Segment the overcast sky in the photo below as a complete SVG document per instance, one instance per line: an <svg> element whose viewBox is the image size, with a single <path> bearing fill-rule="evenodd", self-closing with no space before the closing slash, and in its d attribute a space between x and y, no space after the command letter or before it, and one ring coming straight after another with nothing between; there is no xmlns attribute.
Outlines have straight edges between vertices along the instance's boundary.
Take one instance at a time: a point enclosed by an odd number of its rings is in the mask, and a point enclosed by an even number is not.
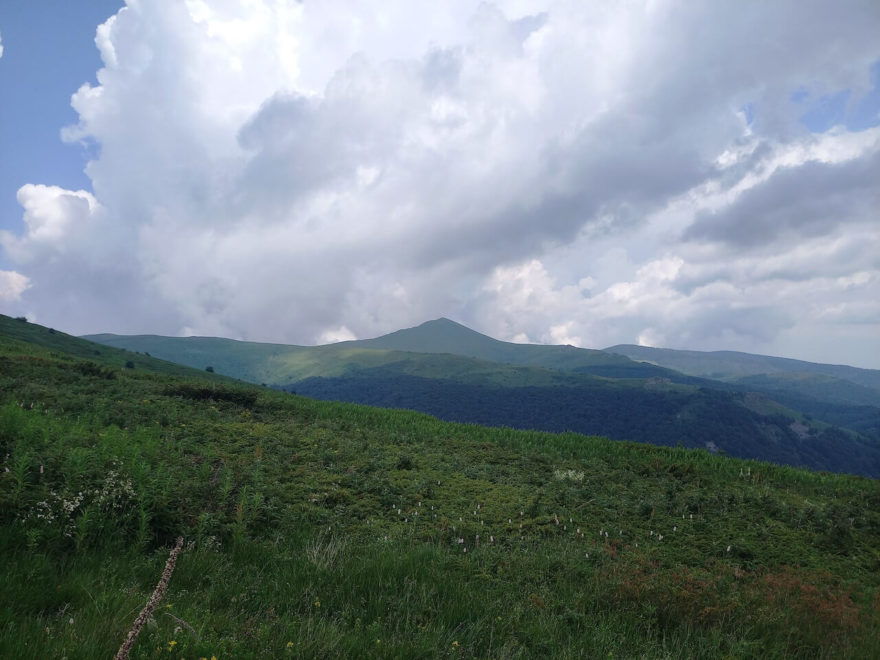
<svg viewBox="0 0 880 660"><path fill-rule="evenodd" d="M444 315L500 339L604 347L623 342L703 350L729 349L880 368L880 3L875 0L813 1L434 1L134 0L122 1L3 0L0 17L0 310L77 334L96 332L218 335L240 339L308 344L374 336Z"/></svg>

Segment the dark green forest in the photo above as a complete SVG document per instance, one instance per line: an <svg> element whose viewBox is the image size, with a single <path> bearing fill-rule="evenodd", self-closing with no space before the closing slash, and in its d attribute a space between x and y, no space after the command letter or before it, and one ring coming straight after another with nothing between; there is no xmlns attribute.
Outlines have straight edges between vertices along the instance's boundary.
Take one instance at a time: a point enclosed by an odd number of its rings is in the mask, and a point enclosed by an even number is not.
<svg viewBox="0 0 880 660"><path fill-rule="evenodd" d="M295 384L295 392L314 398L355 402L369 405L417 410L451 421L560 432L570 431L661 445L717 449L733 456L766 460L784 464L880 477L880 445L832 426L812 427L804 438L792 429L792 417L780 414L759 414L743 404L747 393L733 393L707 388L677 388L659 383L628 383L613 387L604 384L558 387L501 387L394 374L383 377L372 369L368 376L341 378L311 378Z"/></svg>

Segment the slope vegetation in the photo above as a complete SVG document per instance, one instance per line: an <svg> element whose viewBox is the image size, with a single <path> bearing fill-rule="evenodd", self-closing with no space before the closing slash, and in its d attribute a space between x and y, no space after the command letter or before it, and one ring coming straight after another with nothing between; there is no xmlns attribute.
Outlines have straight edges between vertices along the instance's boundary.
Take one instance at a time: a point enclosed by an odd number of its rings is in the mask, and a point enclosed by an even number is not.
<svg viewBox="0 0 880 660"><path fill-rule="evenodd" d="M13 339L0 330L0 581L0 657L111 657L161 575L169 546L179 534L187 541L163 601L135 645L132 657L689 657L877 657L880 619L880 483L864 478L814 473L683 449L654 447L570 434L558 435L445 423L421 414L323 402L270 390L211 379L203 371L173 374L148 356L132 370L92 344L63 336L69 351L45 345L48 329L23 323Z"/></svg>
<svg viewBox="0 0 880 660"><path fill-rule="evenodd" d="M378 338L313 347L250 343L221 339L99 335L92 338L103 343L143 351L197 367L210 365L222 373L317 398L416 410L433 414L444 420L550 431L573 431L661 445L709 448L736 456L880 477L880 408L807 399L790 389L752 386L709 380L620 356L568 346L524 345L498 341L443 318Z"/></svg>
<svg viewBox="0 0 880 660"><path fill-rule="evenodd" d="M620 345L605 350L625 355L635 360L645 360L644 365L654 365L676 370L698 377L719 379L735 387L763 393L782 403L828 423L852 429L876 439L880 437L880 371L840 365L820 364L788 359L725 351L713 352L683 351L626 345Z"/></svg>

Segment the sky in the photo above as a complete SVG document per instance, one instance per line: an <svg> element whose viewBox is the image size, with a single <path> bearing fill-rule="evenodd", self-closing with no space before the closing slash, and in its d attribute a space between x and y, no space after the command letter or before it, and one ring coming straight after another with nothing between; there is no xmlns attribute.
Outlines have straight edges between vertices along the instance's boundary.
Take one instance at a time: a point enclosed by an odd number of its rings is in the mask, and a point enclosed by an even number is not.
<svg viewBox="0 0 880 660"><path fill-rule="evenodd" d="M876 0L747 2L527 0L420 2L253 0L3 0L0 17L0 311L69 332L221 336L258 341L309 344L370 337L444 316L500 339L601 348L621 343L702 350L737 350L880 369L880 4Z"/></svg>

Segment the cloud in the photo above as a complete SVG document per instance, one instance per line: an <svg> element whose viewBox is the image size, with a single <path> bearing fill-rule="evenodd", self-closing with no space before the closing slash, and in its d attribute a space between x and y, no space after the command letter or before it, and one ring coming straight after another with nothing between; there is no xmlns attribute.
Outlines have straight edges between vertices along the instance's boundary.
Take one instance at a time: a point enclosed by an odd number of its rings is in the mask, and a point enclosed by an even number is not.
<svg viewBox="0 0 880 660"><path fill-rule="evenodd" d="M76 236L88 232L88 225L98 208L97 200L87 191L70 191L54 186L27 184L20 188L17 194L17 200L24 210L23 218L25 230L21 237L17 237L9 232L0 232L0 243L13 259L20 263L27 263L46 256L46 252L61 253L72 247L72 243L76 242Z"/></svg>
<svg viewBox="0 0 880 660"><path fill-rule="evenodd" d="M2 36L0 36L0 58L2 58L3 54Z"/></svg>
<svg viewBox="0 0 880 660"><path fill-rule="evenodd" d="M9 303L19 300L23 292L27 290L31 285L29 280L26 276L14 271L0 271L0 301Z"/></svg>
<svg viewBox="0 0 880 660"><path fill-rule="evenodd" d="M731 203L713 212L701 212L685 234L685 238L704 241L717 241L743 248L813 236L827 235L847 223L871 223L877 221L877 210L880 206L880 186L877 181L880 170L880 130L869 132L871 139L863 153L843 162L825 161L812 159L778 168L765 180L744 191Z"/></svg>
<svg viewBox="0 0 880 660"><path fill-rule="evenodd" d="M870 66L880 58L878 9L873 1L851 3L845 11L824 2L738 3L641 2L613 4L535 0L384 3L380 13L361 3L142 1L127 6L98 29L96 39L104 64L96 86L84 85L71 98L80 120L63 137L99 146L87 169L94 190L85 193L29 184L18 193L24 210L22 232L0 238L10 262L34 283L20 301L73 331L181 332L302 343L373 335L446 314L502 337L598 346L642 339L679 345L766 347L809 323L804 301L829 324L870 316L872 307L857 304L876 289L875 226L877 133L810 135L791 96L798 88L821 94L847 89L858 99L870 89ZM832 299L858 271L870 279L847 290L838 313Z"/></svg>

